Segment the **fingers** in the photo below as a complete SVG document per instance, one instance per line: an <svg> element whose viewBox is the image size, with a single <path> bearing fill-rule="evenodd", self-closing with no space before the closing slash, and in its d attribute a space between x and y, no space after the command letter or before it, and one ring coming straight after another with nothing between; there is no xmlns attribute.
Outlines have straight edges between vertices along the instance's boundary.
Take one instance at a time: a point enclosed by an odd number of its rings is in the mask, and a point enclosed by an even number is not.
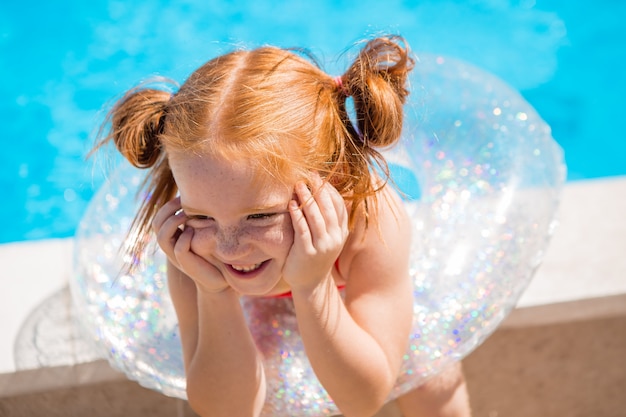
<svg viewBox="0 0 626 417"><path fill-rule="evenodd" d="M348 217L344 199L330 183L323 181L317 173L312 179L313 192L302 182L296 184L295 192L302 206L298 211L296 206L290 206L294 223L294 230L304 238L310 235L311 245L317 246L330 236L336 245L336 239L343 240L347 234L347 223Z"/></svg>
<svg viewBox="0 0 626 417"><path fill-rule="evenodd" d="M292 289L310 287L318 284L324 279L330 277L333 266L344 246L348 235L347 218L347 212L343 198L333 186L316 175L311 182L312 193L304 182L297 183L294 189L296 198L289 203L289 211L291 215L294 237L293 243L283 269L283 276L290 285Z"/></svg>
<svg viewBox="0 0 626 417"><path fill-rule="evenodd" d="M163 207L161 207L158 211L152 222L152 227L155 233L159 245L171 261L175 261L174 248L182 232L181 227L188 218L181 209L180 198L176 198L166 203Z"/></svg>
<svg viewBox="0 0 626 417"><path fill-rule="evenodd" d="M193 228L185 228L180 234L174 246L174 255L176 260L180 265L184 265L184 272L191 276L200 276L199 274L208 263L205 261L191 250L191 243L194 233Z"/></svg>
<svg viewBox="0 0 626 417"><path fill-rule="evenodd" d="M303 182L296 183L295 190L296 194L300 203L299 212L301 219L299 223L299 229L302 228L302 234L306 236L308 234L313 241L314 241L326 232L325 217L321 210L321 209L314 196L309 189Z"/></svg>
<svg viewBox="0 0 626 417"><path fill-rule="evenodd" d="M292 226L294 230L294 246L297 247L301 246L306 254L314 254L314 248L310 228L304 215L302 207L301 208L296 200L292 200L289 204L289 209L292 221Z"/></svg>
<svg viewBox="0 0 626 417"><path fill-rule="evenodd" d="M182 209L180 201L180 197L176 197L165 204L158 210L152 222L152 226L157 234L165 222L169 218L174 215Z"/></svg>
<svg viewBox="0 0 626 417"><path fill-rule="evenodd" d="M191 248L191 243L195 232L193 228L188 227L181 232L174 246L174 256L180 267L178 268L191 278L206 291L214 293L222 291L229 287L228 283L224 279L219 270L213 265L202 257L193 252Z"/></svg>
<svg viewBox="0 0 626 417"><path fill-rule="evenodd" d="M172 264L192 279L205 290L211 292L219 292L229 287L218 269L207 260L193 252L191 246L195 231L192 227L185 227L185 222L189 219L182 210L178 196L160 208L154 218L152 226L157 238L157 242Z"/></svg>

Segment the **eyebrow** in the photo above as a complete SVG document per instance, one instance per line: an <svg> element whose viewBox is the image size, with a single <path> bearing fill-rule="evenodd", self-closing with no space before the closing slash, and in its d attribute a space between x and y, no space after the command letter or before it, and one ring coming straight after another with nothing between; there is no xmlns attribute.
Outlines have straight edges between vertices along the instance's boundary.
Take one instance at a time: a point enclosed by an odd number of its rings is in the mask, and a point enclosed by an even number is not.
<svg viewBox="0 0 626 417"><path fill-rule="evenodd" d="M244 213L260 213L264 212L283 213L289 213L288 206L288 201L287 203L283 203L272 205L266 205L255 207L250 208L242 211ZM186 213L190 212L191 213L203 214L207 213L203 210L190 207L185 205L181 205L182 210ZM279 205L285 207L281 209L277 207L280 206Z"/></svg>

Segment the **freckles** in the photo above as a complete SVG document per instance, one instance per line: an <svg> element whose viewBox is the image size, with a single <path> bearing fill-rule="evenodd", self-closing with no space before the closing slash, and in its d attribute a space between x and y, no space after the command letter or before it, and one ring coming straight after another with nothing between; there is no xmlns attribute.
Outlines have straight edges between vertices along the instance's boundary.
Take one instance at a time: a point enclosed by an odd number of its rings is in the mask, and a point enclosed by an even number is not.
<svg viewBox="0 0 626 417"><path fill-rule="evenodd" d="M283 240L284 240L290 245L290 247L293 242L294 238L294 230L291 222L290 220L286 227L284 227L283 232Z"/></svg>
<svg viewBox="0 0 626 417"><path fill-rule="evenodd" d="M261 230L256 230L248 232L249 237L257 241L262 241L276 246L281 245L289 244L290 246L293 241L293 228L281 225Z"/></svg>
<svg viewBox="0 0 626 417"><path fill-rule="evenodd" d="M215 231L208 228L204 228L200 229L194 229L194 234L191 240L191 250L195 253L201 255L210 250L213 242L215 241Z"/></svg>
<svg viewBox="0 0 626 417"><path fill-rule="evenodd" d="M294 237L294 231L290 216L286 216L286 218L283 224L282 231L283 235L283 239L290 247L293 243Z"/></svg>

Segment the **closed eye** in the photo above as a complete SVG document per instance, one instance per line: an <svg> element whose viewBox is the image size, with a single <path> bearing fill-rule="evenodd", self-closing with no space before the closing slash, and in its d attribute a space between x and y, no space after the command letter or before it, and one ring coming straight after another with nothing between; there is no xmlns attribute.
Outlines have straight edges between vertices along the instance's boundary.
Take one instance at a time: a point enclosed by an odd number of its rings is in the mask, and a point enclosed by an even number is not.
<svg viewBox="0 0 626 417"><path fill-rule="evenodd" d="M210 217L205 215L191 215L186 217L190 218L188 219L201 220L206 220L210 219Z"/></svg>
<svg viewBox="0 0 626 417"><path fill-rule="evenodd" d="M278 213L255 213L257 214L252 214L247 216L247 219L252 220L265 219L270 218L276 215Z"/></svg>
<svg viewBox="0 0 626 417"><path fill-rule="evenodd" d="M213 223L213 218L209 216L203 215L188 215L187 218L188 218L186 224L190 226L190 227L199 228L203 228L211 226Z"/></svg>

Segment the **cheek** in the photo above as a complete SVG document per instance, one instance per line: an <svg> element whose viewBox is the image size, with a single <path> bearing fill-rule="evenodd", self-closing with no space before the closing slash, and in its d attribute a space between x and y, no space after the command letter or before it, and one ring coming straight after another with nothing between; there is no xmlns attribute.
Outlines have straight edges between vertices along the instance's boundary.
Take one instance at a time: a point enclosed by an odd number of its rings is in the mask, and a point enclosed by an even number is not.
<svg viewBox="0 0 626 417"><path fill-rule="evenodd" d="M294 232L290 221L281 223L268 227L251 227L246 229L240 230L238 240L240 244L252 243L261 245L266 248L271 248L274 250L280 250L286 254L293 244ZM191 250L198 255L209 255L214 251L217 240L217 232L216 228L207 227L194 229L194 235L191 241Z"/></svg>
<svg viewBox="0 0 626 417"><path fill-rule="evenodd" d="M282 223L281 228L281 244L289 250L293 244L294 238L294 230L291 222L291 218L287 215Z"/></svg>
<svg viewBox="0 0 626 417"><path fill-rule="evenodd" d="M281 249L285 252L289 250L293 243L293 239L294 233L291 223L286 224L282 223L271 227L250 231L249 236L254 240L277 249Z"/></svg>
<svg viewBox="0 0 626 417"><path fill-rule="evenodd" d="M205 255L210 252L211 252L214 246L216 231L211 228L201 228L197 229L194 229L194 234L191 241L191 251L199 255Z"/></svg>

